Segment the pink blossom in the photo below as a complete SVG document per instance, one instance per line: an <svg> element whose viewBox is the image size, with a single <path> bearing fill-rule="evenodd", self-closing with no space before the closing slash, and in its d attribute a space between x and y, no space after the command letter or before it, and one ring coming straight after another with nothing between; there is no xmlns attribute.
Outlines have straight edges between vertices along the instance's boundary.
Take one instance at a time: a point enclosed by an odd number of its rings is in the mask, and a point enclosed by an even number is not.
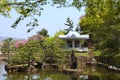
<svg viewBox="0 0 120 80"><path fill-rule="evenodd" d="M25 40L18 40L20 41L16 41L14 44L15 47L18 48L21 46L19 45L24 45L28 42Z"/></svg>

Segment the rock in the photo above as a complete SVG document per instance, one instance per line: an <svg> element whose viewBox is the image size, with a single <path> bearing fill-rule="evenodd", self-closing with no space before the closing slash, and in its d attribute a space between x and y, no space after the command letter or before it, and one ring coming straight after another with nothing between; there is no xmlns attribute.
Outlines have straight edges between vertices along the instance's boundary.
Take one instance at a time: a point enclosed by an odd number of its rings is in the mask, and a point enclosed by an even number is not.
<svg viewBox="0 0 120 80"><path fill-rule="evenodd" d="M39 62L34 62L32 65L38 68L42 68L43 63Z"/></svg>
<svg viewBox="0 0 120 80"><path fill-rule="evenodd" d="M58 66L55 64L43 64L42 66L43 70L44 68L53 69L58 69Z"/></svg>
<svg viewBox="0 0 120 80"><path fill-rule="evenodd" d="M30 65L29 69L28 67L27 70L29 72L37 72L37 70L34 66Z"/></svg>
<svg viewBox="0 0 120 80"><path fill-rule="evenodd" d="M23 72L27 71L27 67L18 67L17 73L18 72Z"/></svg>

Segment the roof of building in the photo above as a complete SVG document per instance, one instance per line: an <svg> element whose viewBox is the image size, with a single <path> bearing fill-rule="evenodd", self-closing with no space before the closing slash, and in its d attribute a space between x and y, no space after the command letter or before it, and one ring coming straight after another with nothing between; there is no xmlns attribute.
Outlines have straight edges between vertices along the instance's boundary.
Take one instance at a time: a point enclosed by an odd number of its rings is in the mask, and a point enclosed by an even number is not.
<svg viewBox="0 0 120 80"><path fill-rule="evenodd" d="M75 31L71 31L66 35L59 35L59 38L64 39L89 39L89 35L81 35L77 32Z"/></svg>

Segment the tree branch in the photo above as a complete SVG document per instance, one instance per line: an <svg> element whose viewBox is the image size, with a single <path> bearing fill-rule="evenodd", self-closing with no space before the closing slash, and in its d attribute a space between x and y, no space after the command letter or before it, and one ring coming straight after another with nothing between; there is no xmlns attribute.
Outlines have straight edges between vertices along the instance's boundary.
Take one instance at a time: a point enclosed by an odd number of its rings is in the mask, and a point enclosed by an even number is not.
<svg viewBox="0 0 120 80"><path fill-rule="evenodd" d="M43 2L44 0L38 0L34 2L18 2L17 4L15 1L14 3L10 3L8 2L6 4L0 4L0 6L4 6L5 7L5 6L20 6L20 5L33 5L34 4L40 3ZM46 1L46 0L45 1Z"/></svg>

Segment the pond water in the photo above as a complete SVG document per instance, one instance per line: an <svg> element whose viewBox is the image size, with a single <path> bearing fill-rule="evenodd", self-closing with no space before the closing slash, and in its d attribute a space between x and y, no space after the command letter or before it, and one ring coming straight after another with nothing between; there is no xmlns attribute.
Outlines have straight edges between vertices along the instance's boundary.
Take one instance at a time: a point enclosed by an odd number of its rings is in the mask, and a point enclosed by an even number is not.
<svg viewBox="0 0 120 80"><path fill-rule="evenodd" d="M8 73L4 70L5 62L0 62L0 80L120 80L120 73L114 72L112 72L100 67L90 66L86 67L85 70L84 74L82 75L74 75L66 74L60 71L54 70L39 70L39 72L35 73L30 73L26 72L22 73L16 73L18 72L14 73L16 72L12 73Z"/></svg>

